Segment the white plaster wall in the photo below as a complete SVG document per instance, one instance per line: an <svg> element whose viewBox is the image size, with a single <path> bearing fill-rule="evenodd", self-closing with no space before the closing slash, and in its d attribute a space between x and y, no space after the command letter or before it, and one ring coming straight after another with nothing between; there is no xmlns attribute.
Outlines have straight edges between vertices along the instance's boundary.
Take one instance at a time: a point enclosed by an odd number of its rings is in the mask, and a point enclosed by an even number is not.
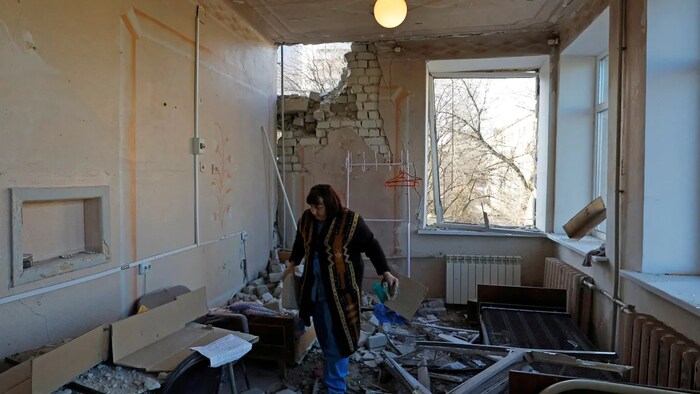
<svg viewBox="0 0 700 394"><path fill-rule="evenodd" d="M131 1L127 0L56 2L30 1L0 3L0 140L0 202L0 246L0 357L80 334L100 324L108 323L129 314L135 300L147 291L181 283L192 288L206 286L210 305L221 305L242 283L240 239L236 237L154 261L152 272L140 277L135 267L90 281L90 276L155 254L194 244L194 167L190 147L194 121L194 32L196 3L186 0ZM215 240L226 234L247 230L246 251L250 276L265 268L271 246L272 212L276 203L272 173L273 169L260 127L270 130L274 116L275 84L275 49L242 20L228 11L228 4L213 0L200 2L206 10L201 26L200 133L207 143L207 152L200 157L204 170L199 173L201 242ZM105 264L16 287L10 288L11 258L9 187L52 187L108 185L110 190L111 260ZM22 299L21 294L85 277L86 282Z"/></svg>
<svg viewBox="0 0 700 394"><path fill-rule="evenodd" d="M593 144L594 134L594 106L596 58L591 56L561 56L559 68L559 96L557 122L555 179L554 233L563 233L562 226L592 199Z"/></svg>
<svg viewBox="0 0 700 394"><path fill-rule="evenodd" d="M700 61L700 26L697 22L700 17L700 2L677 0L648 0L647 5L647 51L645 156L643 272L656 273L700 274L700 245L697 241L700 234L700 145Z"/></svg>

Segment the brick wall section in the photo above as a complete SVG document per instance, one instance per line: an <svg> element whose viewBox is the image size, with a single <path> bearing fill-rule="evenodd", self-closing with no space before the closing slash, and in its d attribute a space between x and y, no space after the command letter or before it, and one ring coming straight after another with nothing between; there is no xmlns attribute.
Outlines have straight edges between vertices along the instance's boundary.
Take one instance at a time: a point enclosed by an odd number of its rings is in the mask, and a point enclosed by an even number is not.
<svg viewBox="0 0 700 394"><path fill-rule="evenodd" d="M322 147L328 145L328 135L343 128L350 128L356 132L378 156L378 161L389 161L391 157L390 147L384 133L384 122L378 109L379 97L379 87L382 74L378 64L375 44L353 43L350 51L345 56L347 67L336 89L329 93L323 95L313 92L307 98L296 95L284 96L285 112L284 110L285 130L277 145L277 151L281 161L284 140L284 151L287 171L294 172L303 171L303 165L297 155L297 148L303 146L315 146ZM280 97L278 97L278 114L281 113Z"/></svg>

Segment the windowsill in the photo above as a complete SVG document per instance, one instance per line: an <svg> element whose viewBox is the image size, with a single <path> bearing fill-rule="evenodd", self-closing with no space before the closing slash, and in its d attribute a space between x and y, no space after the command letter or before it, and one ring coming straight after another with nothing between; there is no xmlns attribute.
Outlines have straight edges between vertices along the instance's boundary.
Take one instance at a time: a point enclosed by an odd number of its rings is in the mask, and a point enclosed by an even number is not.
<svg viewBox="0 0 700 394"><path fill-rule="evenodd" d="M554 242L565 247L570 250L583 256L592 250L597 249L606 242L599 238L589 235L585 236L579 240L571 240L566 234L548 233L545 235Z"/></svg>
<svg viewBox="0 0 700 394"><path fill-rule="evenodd" d="M700 276L680 275L649 274L626 270L622 270L619 274L623 277L651 292L677 305L695 315L700 317Z"/></svg>
<svg viewBox="0 0 700 394"><path fill-rule="evenodd" d="M66 258L62 258L58 257L36 262L34 266L22 269L18 276L13 278L13 286L21 285L60 275L77 271L86 268L109 262L109 256L102 253L85 252L81 252Z"/></svg>
<svg viewBox="0 0 700 394"><path fill-rule="evenodd" d="M425 227L417 229L417 233L420 235L437 235L460 236L473 236L496 237L511 237L534 238L546 237L545 233L537 231L511 231L507 230L489 231L480 231L470 230L454 229L438 228Z"/></svg>

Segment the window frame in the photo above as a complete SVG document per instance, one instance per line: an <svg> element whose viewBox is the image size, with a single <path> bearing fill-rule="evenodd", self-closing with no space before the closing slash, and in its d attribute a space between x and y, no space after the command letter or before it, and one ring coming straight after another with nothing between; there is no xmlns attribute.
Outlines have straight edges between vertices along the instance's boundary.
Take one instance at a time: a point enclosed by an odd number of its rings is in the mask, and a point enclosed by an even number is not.
<svg viewBox="0 0 700 394"><path fill-rule="evenodd" d="M608 114L609 102L609 51L605 50L596 56L596 67L594 105L593 128L593 153L591 194L591 198L594 199L601 195L607 201L607 190L601 190L601 180L605 180L605 185L607 185L607 156L602 154L607 151L607 135L608 123L606 122L604 133L605 139L601 141L602 133L599 122L600 115L604 113ZM591 231L592 235L602 240L606 240L606 221L604 221ZM601 65L604 60L606 62L605 75L601 75L602 68ZM603 160L606 164L604 167L606 171L603 171Z"/></svg>
<svg viewBox="0 0 700 394"><path fill-rule="evenodd" d="M539 124L541 120L539 110L541 103L541 69L532 67L513 69L497 69L472 71L440 72L428 73L428 85L427 116L426 149L430 146L429 153L433 173L432 186L425 182L424 196L432 189L436 220L434 224L427 225L428 205L427 197L425 200L423 210L423 229L428 231L438 229L480 233L484 232L507 235L539 235L545 233L533 224L533 228L514 226L491 225L488 223L474 224L445 221L442 203L440 196L440 188L438 154L432 141L437 140L435 105L435 79L444 79L487 78L534 78L536 82L536 115L538 124L535 134L536 141L539 139ZM535 203L533 218L536 223L537 212L537 207ZM428 177L428 158L426 154L426 180ZM536 197L547 192L536 190ZM540 150L540 144L536 143L536 150Z"/></svg>

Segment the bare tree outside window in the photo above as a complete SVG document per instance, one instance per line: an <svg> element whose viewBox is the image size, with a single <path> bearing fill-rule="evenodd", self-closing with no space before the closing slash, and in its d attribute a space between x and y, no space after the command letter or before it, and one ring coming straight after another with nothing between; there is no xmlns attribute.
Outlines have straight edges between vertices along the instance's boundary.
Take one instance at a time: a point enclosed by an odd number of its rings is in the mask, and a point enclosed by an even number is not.
<svg viewBox="0 0 700 394"><path fill-rule="evenodd" d="M334 90L340 82L347 65L344 55L352 50L350 43L334 43L330 44L284 46L284 95L296 94L308 97L309 92L328 93ZM280 85L281 67L278 67L278 94L281 94ZM278 51L278 64L281 65L281 57Z"/></svg>
<svg viewBox="0 0 700 394"><path fill-rule="evenodd" d="M537 87L538 81L536 73L523 73L517 76L500 77L434 78L433 119L437 144L430 137L430 149L437 149L437 167L432 164L433 155L429 155L427 185L430 185L427 201L428 224L442 224L457 223L469 225L530 228L534 226L537 129L537 110L538 106ZM437 217L432 185L435 166L439 177L439 193L442 210L442 218Z"/></svg>

